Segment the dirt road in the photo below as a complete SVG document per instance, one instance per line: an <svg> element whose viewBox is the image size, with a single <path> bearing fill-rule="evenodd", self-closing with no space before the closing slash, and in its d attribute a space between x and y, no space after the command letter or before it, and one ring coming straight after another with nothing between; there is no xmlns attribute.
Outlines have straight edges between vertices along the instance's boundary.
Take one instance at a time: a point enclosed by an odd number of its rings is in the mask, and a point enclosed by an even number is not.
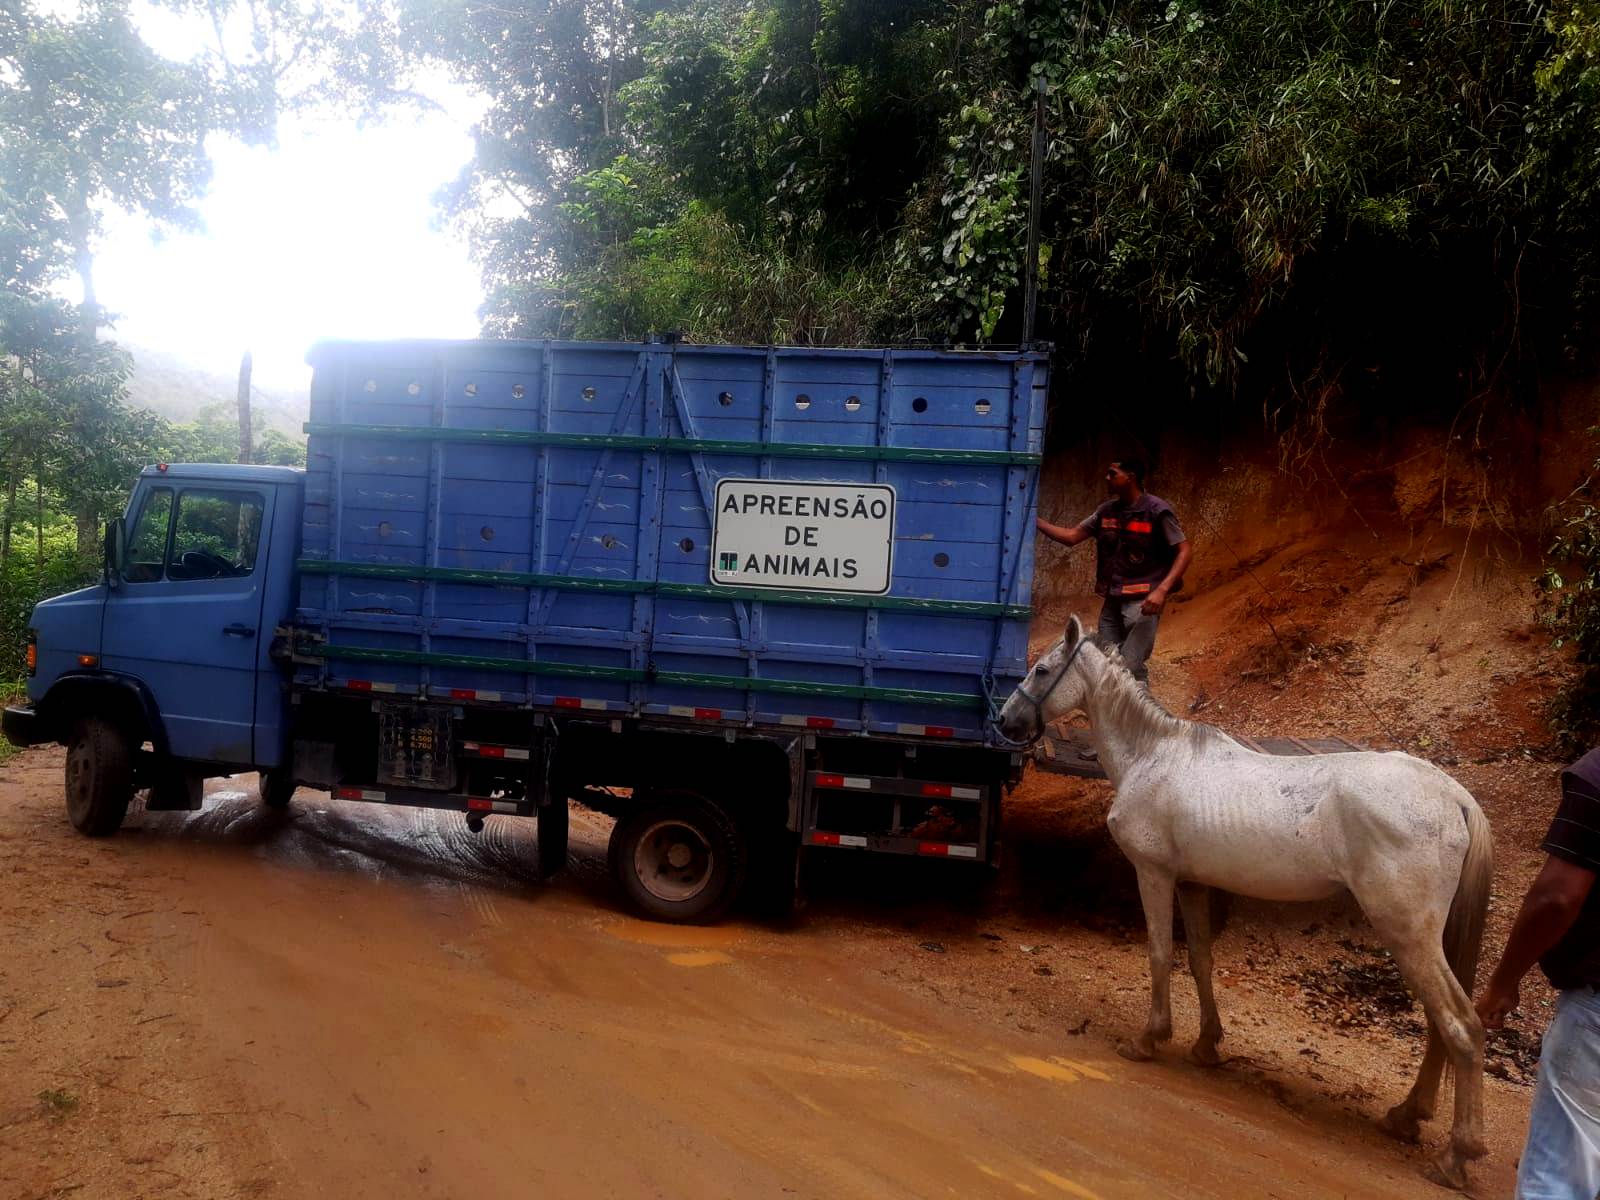
<svg viewBox="0 0 1600 1200"><path fill-rule="evenodd" d="M951 964L940 945L897 938L896 949L834 916L783 929L738 923L703 931L651 925L621 915L603 873L604 823L574 818L573 869L544 888L529 879L531 824L497 817L477 836L456 815L340 804L303 790L285 815L258 806L253 778L214 781L202 814L131 814L122 834L101 843L76 836L61 813L58 751L30 751L0 773L0 1197L434 1197L1104 1197L1442 1197L1416 1175L1417 1152L1394 1146L1305 1086L1296 1064L1267 1089L1241 1072L1201 1073L1176 1058L1140 1068L1114 1057L1107 1039L1028 1025L905 983L920 958ZM1509 1194L1508 1134L1477 1174L1476 1195ZM1007 990L978 976L973 990Z"/></svg>

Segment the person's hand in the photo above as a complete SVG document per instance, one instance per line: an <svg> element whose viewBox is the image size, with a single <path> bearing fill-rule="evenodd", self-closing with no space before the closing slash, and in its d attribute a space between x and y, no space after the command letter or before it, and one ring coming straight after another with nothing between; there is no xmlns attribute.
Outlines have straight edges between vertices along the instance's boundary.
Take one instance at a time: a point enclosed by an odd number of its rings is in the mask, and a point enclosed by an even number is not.
<svg viewBox="0 0 1600 1200"><path fill-rule="evenodd" d="M1163 610L1167 597L1166 591L1158 587L1149 593L1141 606L1141 613L1145 615L1157 615Z"/></svg>
<svg viewBox="0 0 1600 1200"><path fill-rule="evenodd" d="M1485 1029L1499 1029L1503 1027L1506 1016L1519 1005L1519 987L1516 983L1504 985L1491 978L1490 983L1474 1004Z"/></svg>

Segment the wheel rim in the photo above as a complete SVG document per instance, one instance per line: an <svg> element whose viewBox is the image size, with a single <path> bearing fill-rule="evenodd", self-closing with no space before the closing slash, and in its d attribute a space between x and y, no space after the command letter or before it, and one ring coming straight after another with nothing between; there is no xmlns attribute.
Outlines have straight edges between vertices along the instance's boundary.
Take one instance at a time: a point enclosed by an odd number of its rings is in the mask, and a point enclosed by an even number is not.
<svg viewBox="0 0 1600 1200"><path fill-rule="evenodd" d="M90 815L92 796L91 786L93 757L87 739L80 739L73 744L68 752L66 775L66 795L69 818L76 824L82 824Z"/></svg>
<svg viewBox="0 0 1600 1200"><path fill-rule="evenodd" d="M635 875L646 891L659 900L680 903L697 897L709 886L715 862L715 855L707 838L695 827L683 821L669 819L655 822L645 829L636 843L633 858Z"/></svg>

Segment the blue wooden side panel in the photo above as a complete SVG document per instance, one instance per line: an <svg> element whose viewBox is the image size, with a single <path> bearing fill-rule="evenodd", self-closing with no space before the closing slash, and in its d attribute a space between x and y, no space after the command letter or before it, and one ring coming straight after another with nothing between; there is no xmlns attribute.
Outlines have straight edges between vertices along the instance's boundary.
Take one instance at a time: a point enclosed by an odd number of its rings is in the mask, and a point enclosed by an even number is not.
<svg viewBox="0 0 1600 1200"><path fill-rule="evenodd" d="M936 730L967 740L986 737L985 687L1006 691L1024 674L1037 477L1048 381L1040 354L517 342L331 344L314 352L299 622L337 648L378 653L302 663L299 683L634 713L889 732ZM890 484L897 494L890 607L723 594L709 588L713 495L722 477ZM906 611L905 600L1008 606L1007 613ZM987 461L918 461L916 451L989 451ZM930 703L899 691L971 698L967 704ZM818 684L815 695L784 687Z"/></svg>

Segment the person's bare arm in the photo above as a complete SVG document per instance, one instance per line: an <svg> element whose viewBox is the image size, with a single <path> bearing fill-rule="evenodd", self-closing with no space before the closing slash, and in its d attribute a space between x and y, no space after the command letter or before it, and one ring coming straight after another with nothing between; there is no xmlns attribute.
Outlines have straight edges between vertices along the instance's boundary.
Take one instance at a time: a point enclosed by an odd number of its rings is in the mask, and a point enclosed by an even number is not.
<svg viewBox="0 0 1600 1200"><path fill-rule="evenodd" d="M1596 873L1551 854L1525 896L1500 960L1476 1006L1486 1028L1501 1028L1506 1015L1518 1005L1520 981L1538 960L1557 943L1577 919L1595 881Z"/></svg>
<svg viewBox="0 0 1600 1200"><path fill-rule="evenodd" d="M1074 546L1092 537L1091 532L1080 525L1074 526L1061 526L1050 523L1041 518L1036 518L1036 526L1039 532L1052 539L1068 546Z"/></svg>
<svg viewBox="0 0 1600 1200"><path fill-rule="evenodd" d="M1147 615L1158 613L1162 610L1172 587L1182 578L1192 559L1192 550L1190 542L1186 539L1176 545L1176 553L1173 564L1159 586L1150 592L1141 607L1141 611Z"/></svg>

